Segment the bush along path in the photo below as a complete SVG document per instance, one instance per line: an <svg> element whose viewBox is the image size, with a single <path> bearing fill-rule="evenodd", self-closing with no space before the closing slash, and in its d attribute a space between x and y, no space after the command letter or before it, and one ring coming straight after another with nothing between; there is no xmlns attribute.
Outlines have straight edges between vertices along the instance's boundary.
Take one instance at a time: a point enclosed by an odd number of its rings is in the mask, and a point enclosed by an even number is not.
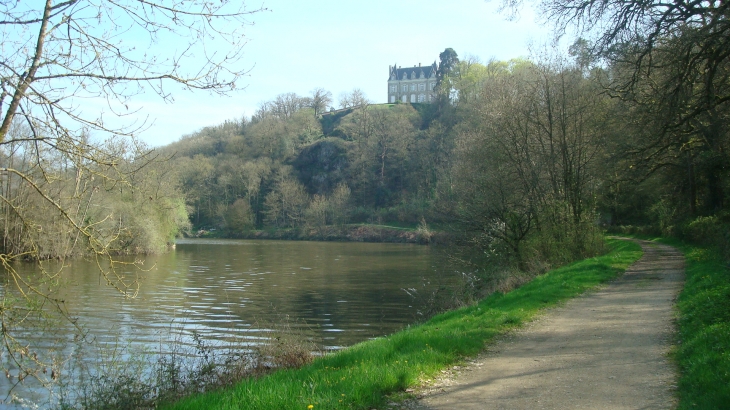
<svg viewBox="0 0 730 410"><path fill-rule="evenodd" d="M187 409L381 409L398 405L392 402L395 396L440 374L443 370L483 351L485 345L497 336L533 319L545 308L581 294L617 277L642 254L638 244L626 241L608 240L611 252L602 256L581 261L547 273L507 294L495 294L486 298L476 305L439 315L422 325L414 326L390 336L362 343L316 360L311 364L298 369L281 370L265 377L246 379L231 387L190 397L161 408Z"/></svg>
<svg viewBox="0 0 730 410"><path fill-rule="evenodd" d="M563 409L571 408L598 409L666 409L675 407L676 372L669 356L673 337L673 307L684 280L684 256L673 247L640 240L645 255L629 268L622 277L601 290L570 301L564 306L553 310L525 328L506 337L464 370L450 379L442 379L439 386L432 386L419 403L410 407L422 409Z"/></svg>

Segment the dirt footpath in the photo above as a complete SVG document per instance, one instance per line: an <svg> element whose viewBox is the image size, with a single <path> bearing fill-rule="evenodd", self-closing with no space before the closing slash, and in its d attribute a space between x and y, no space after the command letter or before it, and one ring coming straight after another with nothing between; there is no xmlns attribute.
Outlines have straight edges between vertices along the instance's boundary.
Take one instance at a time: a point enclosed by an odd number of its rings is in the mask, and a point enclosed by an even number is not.
<svg viewBox="0 0 730 410"><path fill-rule="evenodd" d="M549 311L540 319L499 341L465 368L454 371L420 393L423 397L416 403L410 403L405 406L412 409L668 409L676 407L673 394L676 378L675 371L667 356L673 332L673 304L684 277L684 262L682 254L668 246L641 241L645 255L627 270L625 275L601 290L570 301L564 306Z"/></svg>

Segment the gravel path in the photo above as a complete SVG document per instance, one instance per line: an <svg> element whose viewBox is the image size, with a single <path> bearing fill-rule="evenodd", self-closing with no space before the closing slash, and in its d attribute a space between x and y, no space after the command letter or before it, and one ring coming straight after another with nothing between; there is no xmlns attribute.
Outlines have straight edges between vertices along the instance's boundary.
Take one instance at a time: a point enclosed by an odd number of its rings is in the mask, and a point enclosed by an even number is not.
<svg viewBox="0 0 730 410"><path fill-rule="evenodd" d="M673 304L684 279L684 260L682 254L672 247L641 241L644 256L627 270L624 275L599 291L582 296L548 312L538 320L499 341L466 367L446 373L442 379L420 392L421 400L405 405L411 409L668 409L676 407L673 392L676 378L675 371L667 356L673 334Z"/></svg>

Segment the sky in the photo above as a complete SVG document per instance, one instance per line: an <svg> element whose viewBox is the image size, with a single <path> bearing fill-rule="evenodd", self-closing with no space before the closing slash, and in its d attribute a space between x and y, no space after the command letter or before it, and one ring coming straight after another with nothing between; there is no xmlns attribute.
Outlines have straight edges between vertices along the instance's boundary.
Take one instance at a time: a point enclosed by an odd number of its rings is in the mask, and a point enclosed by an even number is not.
<svg viewBox="0 0 730 410"><path fill-rule="evenodd" d="M223 97L200 91L193 92L175 91L173 103L166 103L153 96L142 96L134 103L149 119L151 126L137 136L151 146L166 145L207 126L214 126L228 120L251 116L262 102L273 100L277 95L291 92L305 97L314 89L320 87L332 93L335 107L341 94L359 88L375 103L386 103L388 67L395 64L403 67L432 64L445 48L453 48L461 58L473 56L485 62L492 58L503 60L530 56L530 46L543 44L550 38L548 28L536 22L537 18L531 9L523 7L518 18L509 21L506 14L498 12L499 0L454 0L450 1L382 0L353 1L321 0L264 0L260 3L247 2L247 7L254 8L260 4L268 10L251 16L252 25L245 30L249 42L244 47L243 67L250 69L248 75L242 79L245 89Z"/></svg>

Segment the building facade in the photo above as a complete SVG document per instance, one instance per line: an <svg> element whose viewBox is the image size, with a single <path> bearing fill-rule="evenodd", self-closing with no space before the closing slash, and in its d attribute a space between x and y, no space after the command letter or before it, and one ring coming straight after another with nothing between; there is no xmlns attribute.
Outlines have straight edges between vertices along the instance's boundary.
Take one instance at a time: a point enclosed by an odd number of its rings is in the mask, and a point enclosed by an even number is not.
<svg viewBox="0 0 730 410"><path fill-rule="evenodd" d="M388 93L388 103L394 103L398 101L406 103L428 103L434 100L434 88L436 84L436 77L437 65L435 62L429 66L419 66L403 68L395 66L389 66Z"/></svg>

